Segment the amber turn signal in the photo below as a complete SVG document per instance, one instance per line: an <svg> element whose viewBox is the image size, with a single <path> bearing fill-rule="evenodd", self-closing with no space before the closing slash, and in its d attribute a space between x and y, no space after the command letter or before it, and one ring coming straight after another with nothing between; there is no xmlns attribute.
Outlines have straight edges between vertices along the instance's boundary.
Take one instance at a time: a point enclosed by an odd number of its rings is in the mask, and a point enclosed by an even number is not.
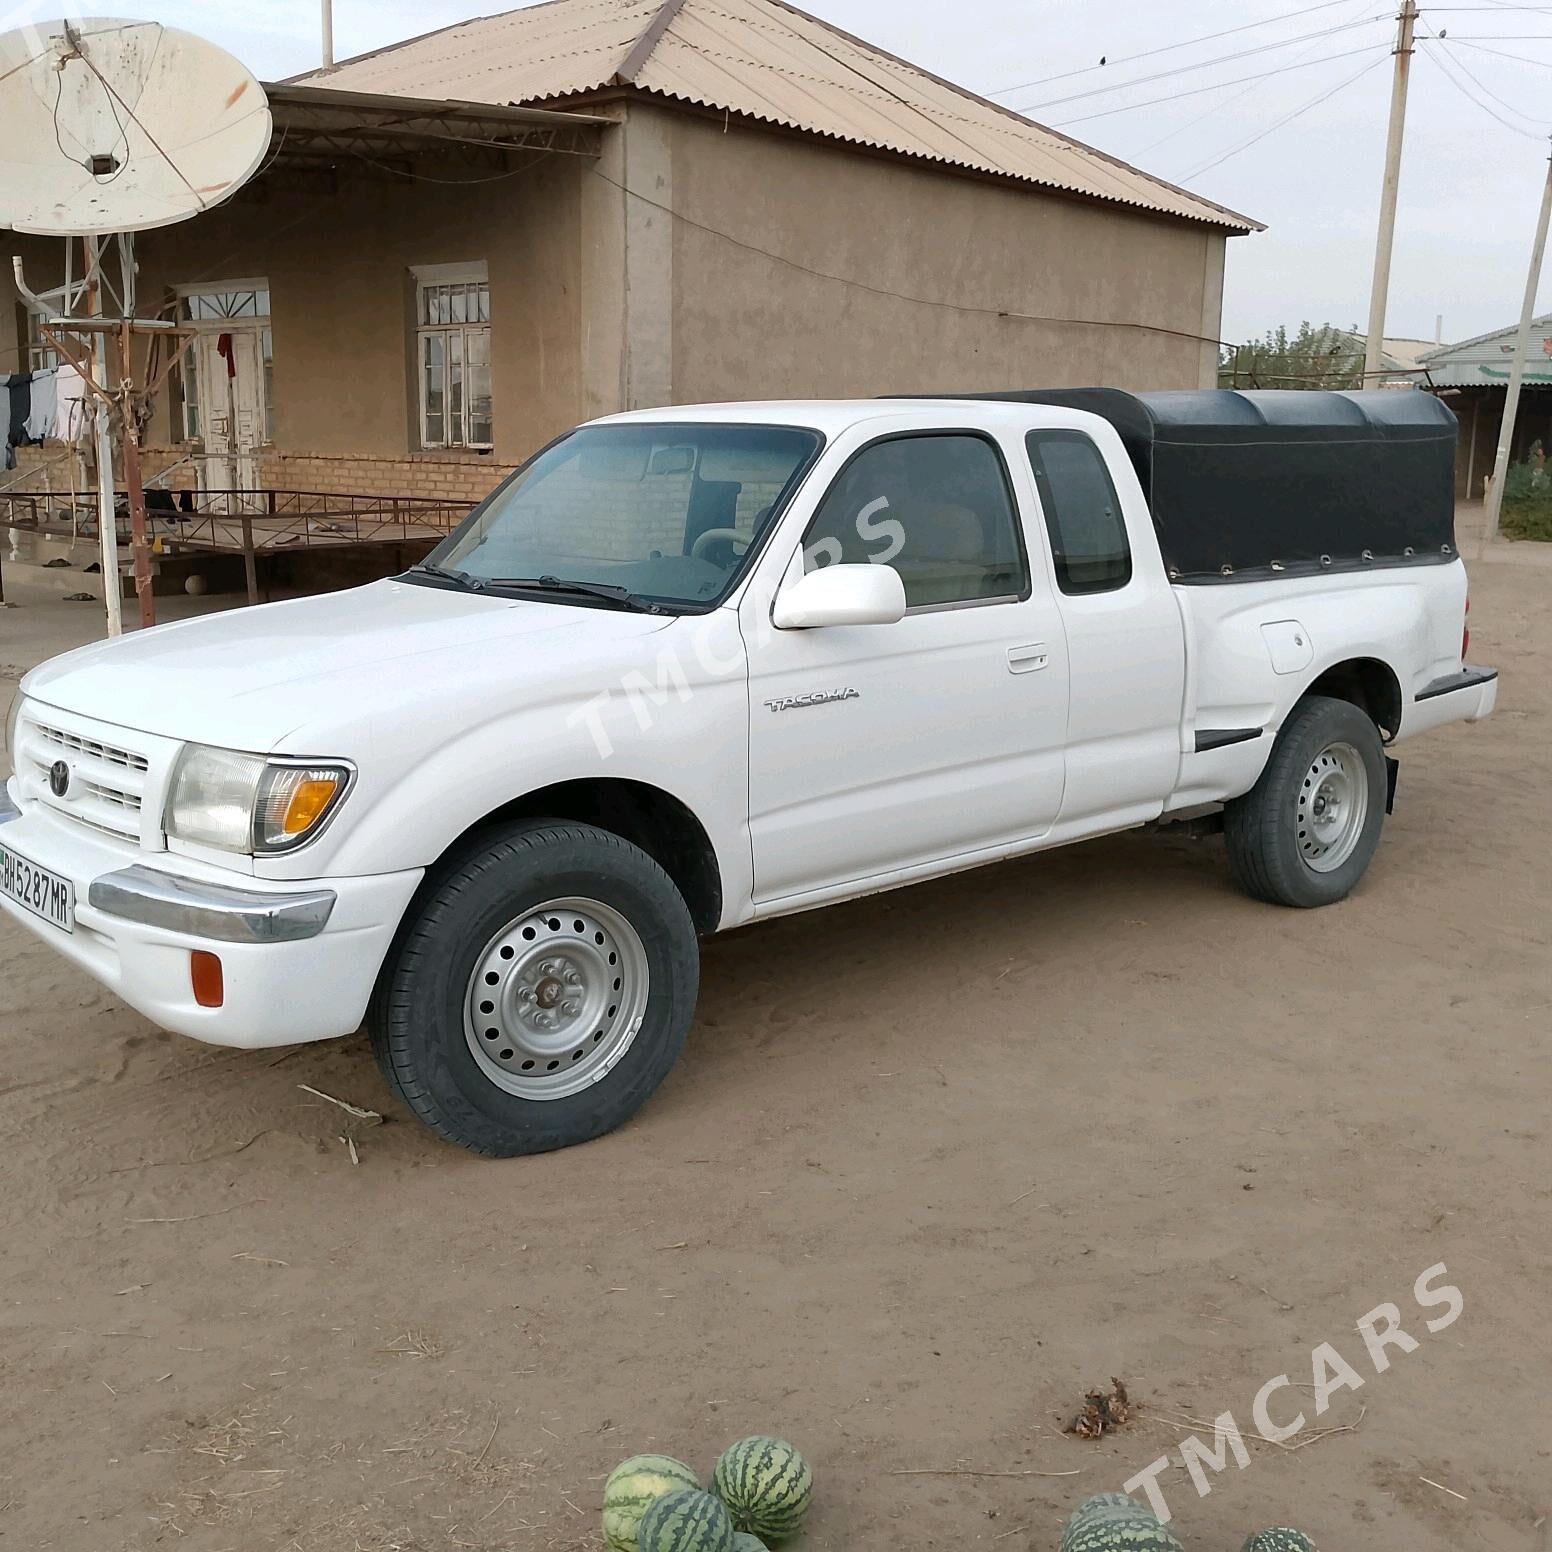
<svg viewBox="0 0 1552 1552"><path fill-rule="evenodd" d="M192 990L197 1004L202 1007L219 1008L224 1004L224 979L222 963L217 955L208 951L197 950L191 952L190 969Z"/></svg>

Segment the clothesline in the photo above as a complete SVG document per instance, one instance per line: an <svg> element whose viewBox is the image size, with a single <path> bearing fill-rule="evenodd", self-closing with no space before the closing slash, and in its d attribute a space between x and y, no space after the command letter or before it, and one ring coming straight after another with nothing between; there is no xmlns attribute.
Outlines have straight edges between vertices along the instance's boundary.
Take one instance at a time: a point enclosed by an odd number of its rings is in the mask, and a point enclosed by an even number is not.
<svg viewBox="0 0 1552 1552"><path fill-rule="evenodd" d="M66 364L29 372L0 375L0 419L5 429L4 469L15 468L15 447L51 440L74 441L81 430L85 412L83 400L87 384L75 366Z"/></svg>

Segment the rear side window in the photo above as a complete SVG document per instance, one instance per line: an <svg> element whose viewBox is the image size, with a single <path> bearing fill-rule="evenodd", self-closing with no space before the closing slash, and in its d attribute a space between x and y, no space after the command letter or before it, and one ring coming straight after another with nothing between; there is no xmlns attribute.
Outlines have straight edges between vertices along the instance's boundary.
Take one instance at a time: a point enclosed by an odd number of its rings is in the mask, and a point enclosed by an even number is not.
<svg viewBox="0 0 1552 1552"><path fill-rule="evenodd" d="M1132 575L1132 562L1124 518L1106 464L1096 445L1082 432L1053 430L1028 433L1026 444L1052 546L1059 588L1066 594L1087 594L1125 587Z"/></svg>

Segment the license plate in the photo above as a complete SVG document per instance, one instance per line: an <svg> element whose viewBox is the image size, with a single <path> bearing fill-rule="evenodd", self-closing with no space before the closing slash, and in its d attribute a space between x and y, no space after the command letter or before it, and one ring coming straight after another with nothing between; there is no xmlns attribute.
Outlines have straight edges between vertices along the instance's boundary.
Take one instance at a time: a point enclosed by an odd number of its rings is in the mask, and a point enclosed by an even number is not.
<svg viewBox="0 0 1552 1552"><path fill-rule="evenodd" d="M68 933L73 933L74 915L74 888L72 883L0 845L0 892L42 919Z"/></svg>

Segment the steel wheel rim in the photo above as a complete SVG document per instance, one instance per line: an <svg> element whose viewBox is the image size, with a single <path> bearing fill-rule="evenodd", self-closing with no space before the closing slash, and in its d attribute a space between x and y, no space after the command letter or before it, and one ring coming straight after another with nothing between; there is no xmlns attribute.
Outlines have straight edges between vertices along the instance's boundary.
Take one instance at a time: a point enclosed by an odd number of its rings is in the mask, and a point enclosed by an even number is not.
<svg viewBox="0 0 1552 1552"><path fill-rule="evenodd" d="M583 898L562 898L541 904L507 923L475 958L464 1001L464 1028L469 1048L483 1074L504 1091L528 1100L547 1101L570 1097L601 1081L627 1053L642 1025L650 988L650 973L643 941L629 921L609 905Z"/></svg>
<svg viewBox="0 0 1552 1552"><path fill-rule="evenodd" d="M1321 873L1333 872L1349 860L1359 844L1367 815L1369 796L1367 769L1355 746L1337 741L1318 752L1300 786L1297 803L1297 838L1302 859L1311 870Z"/></svg>

